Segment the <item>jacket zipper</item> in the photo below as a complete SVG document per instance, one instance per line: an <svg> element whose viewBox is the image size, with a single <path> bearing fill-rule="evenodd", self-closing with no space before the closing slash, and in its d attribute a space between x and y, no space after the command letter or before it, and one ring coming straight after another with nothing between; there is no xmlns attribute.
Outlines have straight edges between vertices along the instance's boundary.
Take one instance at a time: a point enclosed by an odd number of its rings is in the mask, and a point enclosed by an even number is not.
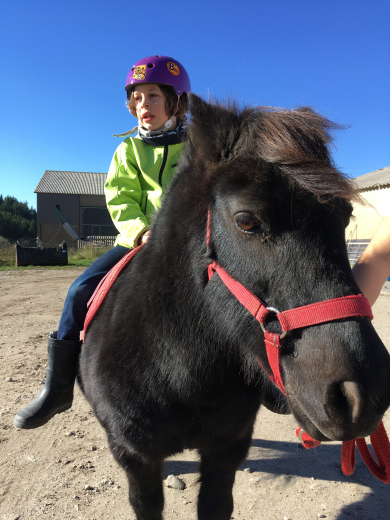
<svg viewBox="0 0 390 520"><path fill-rule="evenodd" d="M168 155L168 145L164 145L164 152L162 165L160 169L158 180L160 186L162 186L162 177L165 166L167 161Z"/></svg>

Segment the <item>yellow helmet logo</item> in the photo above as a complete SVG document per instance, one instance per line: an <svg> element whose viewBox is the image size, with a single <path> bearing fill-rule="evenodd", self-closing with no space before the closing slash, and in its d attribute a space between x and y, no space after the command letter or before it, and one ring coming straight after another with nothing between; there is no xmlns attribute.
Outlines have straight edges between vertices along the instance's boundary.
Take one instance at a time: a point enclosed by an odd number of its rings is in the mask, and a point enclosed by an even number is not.
<svg viewBox="0 0 390 520"><path fill-rule="evenodd" d="M133 79L143 80L146 76L146 65L141 65L136 67L135 66L133 77Z"/></svg>
<svg viewBox="0 0 390 520"><path fill-rule="evenodd" d="M168 69L172 74L176 76L179 75L180 71L178 66L174 63L172 62L168 62L167 65Z"/></svg>

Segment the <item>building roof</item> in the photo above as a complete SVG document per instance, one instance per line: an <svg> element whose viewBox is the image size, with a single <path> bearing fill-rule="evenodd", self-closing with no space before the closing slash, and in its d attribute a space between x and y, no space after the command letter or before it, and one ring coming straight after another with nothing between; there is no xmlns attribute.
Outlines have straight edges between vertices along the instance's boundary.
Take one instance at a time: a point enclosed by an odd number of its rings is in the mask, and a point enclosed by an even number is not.
<svg viewBox="0 0 390 520"><path fill-rule="evenodd" d="M37 193L74 194L83 195L104 195L104 187L107 176L107 173L81 172L59 171L45 171L45 172L36 188L34 192Z"/></svg>
<svg viewBox="0 0 390 520"><path fill-rule="evenodd" d="M375 189L384 188L390 186L390 166L371 172L363 175L354 179L353 179L357 186L359 191L363 191Z"/></svg>

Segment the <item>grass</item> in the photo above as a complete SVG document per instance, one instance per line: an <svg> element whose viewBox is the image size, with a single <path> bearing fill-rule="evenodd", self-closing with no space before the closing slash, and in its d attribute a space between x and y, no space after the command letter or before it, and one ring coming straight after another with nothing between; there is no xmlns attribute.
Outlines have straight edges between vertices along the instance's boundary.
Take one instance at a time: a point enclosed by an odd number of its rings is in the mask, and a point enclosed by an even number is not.
<svg viewBox="0 0 390 520"><path fill-rule="evenodd" d="M87 247L78 249L68 249L68 261L69 265L78 266L88 266L92 264L100 256L112 248L104 245L92 246L94 245L88 245Z"/></svg>
<svg viewBox="0 0 390 520"><path fill-rule="evenodd" d="M15 266L15 259L16 255L15 251L15 247L16 246L12 245L0 247L0 268L6 267L10 267Z"/></svg>
<svg viewBox="0 0 390 520"><path fill-rule="evenodd" d="M111 248L103 245L88 245L87 247L78 249L68 249L68 266L31 266L15 267L16 252L15 251L15 245L11 245L9 246L4 246L0 248L0 270L21 269L30 269L38 267L42 267L50 269L59 269L69 267L79 266L86 267L92 264L94 261Z"/></svg>

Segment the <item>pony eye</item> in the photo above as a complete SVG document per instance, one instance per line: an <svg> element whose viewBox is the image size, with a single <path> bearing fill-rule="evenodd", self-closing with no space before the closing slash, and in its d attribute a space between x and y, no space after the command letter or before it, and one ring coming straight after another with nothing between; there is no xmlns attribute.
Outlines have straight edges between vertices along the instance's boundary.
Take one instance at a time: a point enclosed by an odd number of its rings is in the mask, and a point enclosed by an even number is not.
<svg viewBox="0 0 390 520"><path fill-rule="evenodd" d="M237 225L242 231L247 232L258 232L263 230L262 226L259 221L254 215L250 214L240 214L236 216L236 223Z"/></svg>

